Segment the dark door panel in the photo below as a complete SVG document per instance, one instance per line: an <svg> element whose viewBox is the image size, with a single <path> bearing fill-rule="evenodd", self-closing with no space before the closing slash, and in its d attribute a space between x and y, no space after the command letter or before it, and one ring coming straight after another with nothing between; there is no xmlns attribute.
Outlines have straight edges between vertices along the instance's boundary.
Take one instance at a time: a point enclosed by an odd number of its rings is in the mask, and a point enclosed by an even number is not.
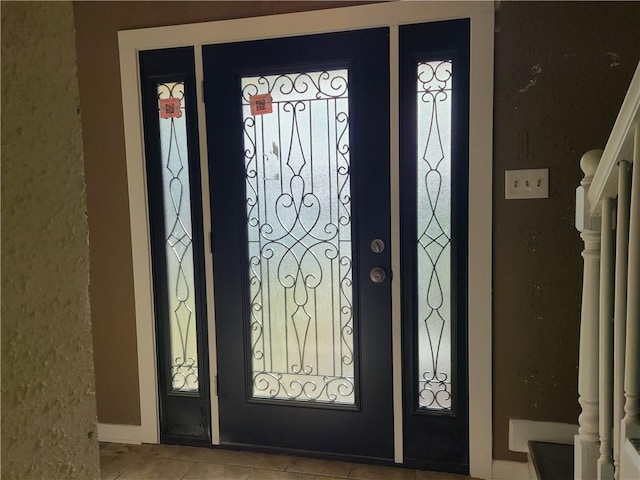
<svg viewBox="0 0 640 480"><path fill-rule="evenodd" d="M390 271L389 249L379 254L371 252L370 243L376 237L389 244L389 179L388 30L373 30L207 46L203 48L212 212L221 442L295 449L335 454L390 459L393 455L391 365L390 279L374 284L368 276L374 266Z"/></svg>

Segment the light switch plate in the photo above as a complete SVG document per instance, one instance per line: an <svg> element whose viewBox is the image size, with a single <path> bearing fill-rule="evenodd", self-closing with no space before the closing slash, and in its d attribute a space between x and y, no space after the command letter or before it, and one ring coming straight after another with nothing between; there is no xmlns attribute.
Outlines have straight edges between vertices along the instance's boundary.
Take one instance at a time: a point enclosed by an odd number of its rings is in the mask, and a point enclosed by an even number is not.
<svg viewBox="0 0 640 480"><path fill-rule="evenodd" d="M505 199L524 199L549 198L549 168L542 169L532 169L510 170L505 170Z"/></svg>

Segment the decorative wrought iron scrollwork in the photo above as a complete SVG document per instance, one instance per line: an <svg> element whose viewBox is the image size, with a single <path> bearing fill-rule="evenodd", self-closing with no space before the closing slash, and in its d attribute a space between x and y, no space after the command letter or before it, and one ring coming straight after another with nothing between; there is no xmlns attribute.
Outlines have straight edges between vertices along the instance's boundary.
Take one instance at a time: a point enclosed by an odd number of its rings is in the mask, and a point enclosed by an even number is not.
<svg viewBox="0 0 640 480"><path fill-rule="evenodd" d="M341 399L351 397L354 393L354 384L352 378L290 374L285 374L270 372L259 372L254 374L253 383L255 392L262 397L276 399L286 399L302 401L319 401L331 403L336 403Z"/></svg>
<svg viewBox="0 0 640 480"><path fill-rule="evenodd" d="M253 77L251 81L243 83L242 94L242 103L248 105L251 96L265 93L269 93L282 99L285 103L289 103L301 100L306 101L325 99L347 98L348 88L348 81L345 70L343 75L337 71L307 72L303 73Z"/></svg>
<svg viewBox="0 0 640 480"><path fill-rule="evenodd" d="M418 255L419 379L419 407L439 410L451 408L451 308L450 304L451 278L450 268L451 242L450 220L451 216L451 163L450 154L452 75L452 61L419 62L417 69L418 133L418 148L422 155L418 160L418 236L417 241Z"/></svg>
<svg viewBox="0 0 640 480"><path fill-rule="evenodd" d="M167 270L167 285L169 309L173 315L169 318L172 390L190 392L198 390L198 372L195 319L193 261L191 215L189 193L188 153L186 145L186 120L183 114L186 108L183 82L157 84L157 94L159 106L168 99L178 99L179 110L168 116L160 112L160 140L162 157L163 197L164 201L165 247Z"/></svg>
<svg viewBox="0 0 640 480"><path fill-rule="evenodd" d="M242 78L242 91L245 180L249 273L250 307L249 332L252 346L253 378L254 397L338 403L354 403L353 326L351 280L351 215L349 147L348 83L347 70L338 70ZM249 106L253 95L272 95L273 112L253 116Z"/></svg>

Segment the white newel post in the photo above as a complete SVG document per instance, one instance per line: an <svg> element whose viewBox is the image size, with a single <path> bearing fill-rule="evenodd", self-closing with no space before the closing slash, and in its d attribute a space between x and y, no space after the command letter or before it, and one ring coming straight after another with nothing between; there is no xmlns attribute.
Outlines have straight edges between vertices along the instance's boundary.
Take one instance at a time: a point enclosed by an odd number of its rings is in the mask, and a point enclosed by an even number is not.
<svg viewBox="0 0 640 480"><path fill-rule="evenodd" d="M621 441L623 442L632 429L636 436L640 430L640 408L639 404L640 398L640 280L640 145L640 123L636 125L634 147L634 161L632 167L632 177L630 207L629 245L629 261L627 291L627 321L625 367L624 389L625 393L624 418L621 425Z"/></svg>
<svg viewBox="0 0 640 480"><path fill-rule="evenodd" d="M584 242L584 249L582 255L584 259L584 266L580 334L578 384L578 400L582 410L578 418L579 428L578 433L575 437L574 454L574 474L576 480L595 480L597 476L597 461L599 456L598 415L598 392L599 349L598 341L599 319L600 234L600 218L591 215L588 194L589 188L602 154L602 150L592 150L583 155L580 164L585 176L576 192L576 226Z"/></svg>

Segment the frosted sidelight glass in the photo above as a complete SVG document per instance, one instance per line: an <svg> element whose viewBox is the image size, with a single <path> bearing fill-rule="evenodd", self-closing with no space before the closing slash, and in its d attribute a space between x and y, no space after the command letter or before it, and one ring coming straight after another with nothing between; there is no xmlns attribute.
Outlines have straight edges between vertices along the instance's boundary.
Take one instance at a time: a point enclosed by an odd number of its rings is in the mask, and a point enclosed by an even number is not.
<svg viewBox="0 0 640 480"><path fill-rule="evenodd" d="M451 124L452 88L452 62L444 60L418 63L417 68L417 177L417 274L418 350L419 361L418 376L418 406L425 409L451 410L452 343L451 316Z"/></svg>
<svg viewBox="0 0 640 480"><path fill-rule="evenodd" d="M171 390L183 392L198 392L198 374L194 268L189 178L186 117L185 112L184 82L157 84L162 165L162 179L166 269L170 340Z"/></svg>

